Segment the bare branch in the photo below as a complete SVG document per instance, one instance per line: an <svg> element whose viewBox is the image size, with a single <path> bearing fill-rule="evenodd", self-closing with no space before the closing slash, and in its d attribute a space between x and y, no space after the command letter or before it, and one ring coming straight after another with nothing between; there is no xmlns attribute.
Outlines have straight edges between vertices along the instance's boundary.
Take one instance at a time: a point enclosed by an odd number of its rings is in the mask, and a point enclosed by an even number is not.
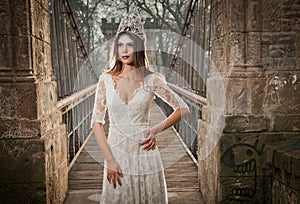
<svg viewBox="0 0 300 204"><path fill-rule="evenodd" d="M180 31L179 27L178 29L174 28L174 26L173 26L167 21L166 20L166 19L161 16L160 15L158 10L157 5L155 5L157 9L157 15L153 14L152 10L148 7L145 1L145 0L142 1L144 2L136 1L138 6L147 13L148 13L151 17L160 19L163 24L167 26L167 28L168 28L172 31L176 32L180 32Z"/></svg>
<svg viewBox="0 0 300 204"><path fill-rule="evenodd" d="M161 1L163 6L164 6L165 10L166 8L174 18L176 22L177 23L179 28L182 28L182 19L179 18L176 12L174 12L174 11L171 7L169 3L169 0L167 0L167 3L164 2L166 1Z"/></svg>
<svg viewBox="0 0 300 204"><path fill-rule="evenodd" d="M88 18L91 19L89 18L93 18L92 17L97 9L98 9L98 5L102 2L102 0L98 0L95 4L93 8L92 7L92 11L90 11L90 14Z"/></svg>

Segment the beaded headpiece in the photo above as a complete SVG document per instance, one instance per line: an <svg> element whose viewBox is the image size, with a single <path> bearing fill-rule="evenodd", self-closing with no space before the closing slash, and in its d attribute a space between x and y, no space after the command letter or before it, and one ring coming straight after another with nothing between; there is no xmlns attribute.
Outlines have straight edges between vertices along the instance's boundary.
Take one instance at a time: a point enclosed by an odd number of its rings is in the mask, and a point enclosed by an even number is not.
<svg viewBox="0 0 300 204"><path fill-rule="evenodd" d="M132 11L124 15L120 23L118 28L117 33L118 34L122 32L130 32L136 35L143 40L145 39L143 24L142 20L137 10L135 9L132 10Z"/></svg>

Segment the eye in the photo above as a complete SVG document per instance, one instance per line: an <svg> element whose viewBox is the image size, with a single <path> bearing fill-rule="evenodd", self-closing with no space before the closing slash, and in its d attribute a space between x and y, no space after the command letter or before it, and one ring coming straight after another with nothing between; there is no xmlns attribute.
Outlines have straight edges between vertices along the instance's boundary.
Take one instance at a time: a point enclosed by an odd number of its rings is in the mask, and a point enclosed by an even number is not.
<svg viewBox="0 0 300 204"><path fill-rule="evenodd" d="M128 47L133 48L134 44L132 43L128 43Z"/></svg>
<svg viewBox="0 0 300 204"><path fill-rule="evenodd" d="M122 43L118 43L117 46L118 47L122 47L123 44Z"/></svg>

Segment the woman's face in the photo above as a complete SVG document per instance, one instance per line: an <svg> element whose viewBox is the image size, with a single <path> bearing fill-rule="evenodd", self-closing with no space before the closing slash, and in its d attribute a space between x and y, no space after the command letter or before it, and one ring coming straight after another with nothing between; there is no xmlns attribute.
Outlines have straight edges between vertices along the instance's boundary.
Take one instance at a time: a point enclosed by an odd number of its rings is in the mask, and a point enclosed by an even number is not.
<svg viewBox="0 0 300 204"><path fill-rule="evenodd" d="M121 62L125 64L132 65L134 61L134 41L126 34L122 34L119 38L117 43L118 53L119 58Z"/></svg>

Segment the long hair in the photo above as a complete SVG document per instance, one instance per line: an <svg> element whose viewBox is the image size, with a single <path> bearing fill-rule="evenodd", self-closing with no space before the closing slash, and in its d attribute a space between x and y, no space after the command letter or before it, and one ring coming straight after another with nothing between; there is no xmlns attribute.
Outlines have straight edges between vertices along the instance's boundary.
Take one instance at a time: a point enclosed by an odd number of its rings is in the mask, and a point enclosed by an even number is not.
<svg viewBox="0 0 300 204"><path fill-rule="evenodd" d="M147 60L145 45L144 41L134 34L130 32L121 32L116 35L114 42L112 46L109 63L109 67L107 73L114 75L119 75L122 71L122 67L123 63L120 60L118 54L118 41L121 35L126 34L127 34L134 43L134 59L133 63L139 76L143 77L147 75L152 72L149 69L148 58Z"/></svg>

